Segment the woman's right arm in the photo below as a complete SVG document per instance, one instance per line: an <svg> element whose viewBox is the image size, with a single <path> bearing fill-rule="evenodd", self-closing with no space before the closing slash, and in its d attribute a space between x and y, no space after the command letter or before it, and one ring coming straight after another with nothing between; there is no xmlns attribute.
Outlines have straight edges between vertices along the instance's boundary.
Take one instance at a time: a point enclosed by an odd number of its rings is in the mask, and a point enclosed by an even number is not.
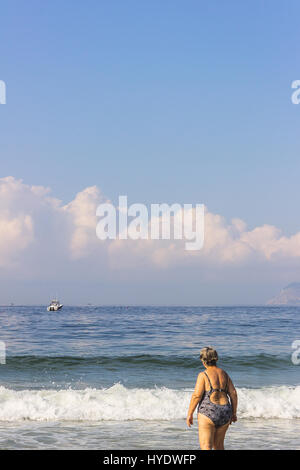
<svg viewBox="0 0 300 470"><path fill-rule="evenodd" d="M237 414L236 416L237 411L238 399L237 392L234 386L230 377L228 375L228 394L229 394L232 406L232 410L233 410L230 424L237 421Z"/></svg>
<svg viewBox="0 0 300 470"><path fill-rule="evenodd" d="M205 390L205 384L204 377L203 373L199 373L196 383L194 392L192 395L190 402L187 419L186 421L188 426L190 427L193 423L193 414L199 402L200 401Z"/></svg>

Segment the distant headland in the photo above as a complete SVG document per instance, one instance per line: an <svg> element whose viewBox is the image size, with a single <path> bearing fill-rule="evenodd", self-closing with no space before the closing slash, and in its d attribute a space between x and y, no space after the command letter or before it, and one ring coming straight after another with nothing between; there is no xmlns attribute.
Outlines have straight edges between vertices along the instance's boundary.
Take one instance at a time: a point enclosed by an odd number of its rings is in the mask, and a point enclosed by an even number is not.
<svg viewBox="0 0 300 470"><path fill-rule="evenodd" d="M267 303L267 305L299 305L300 307L300 283L294 283L290 284L281 290L279 294L276 296L270 299Z"/></svg>

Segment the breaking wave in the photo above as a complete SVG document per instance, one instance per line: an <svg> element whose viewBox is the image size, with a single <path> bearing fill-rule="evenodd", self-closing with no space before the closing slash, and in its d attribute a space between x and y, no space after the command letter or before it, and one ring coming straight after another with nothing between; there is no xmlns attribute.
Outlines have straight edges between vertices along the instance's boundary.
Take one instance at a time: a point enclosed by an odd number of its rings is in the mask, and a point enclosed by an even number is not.
<svg viewBox="0 0 300 470"><path fill-rule="evenodd" d="M87 388L83 390L66 389L56 390L13 390L0 386L0 422L10 422L27 420L34 421L65 421L82 422L119 421L142 420L149 421L158 420L171 421L185 419L192 390L177 390L166 388L157 388L147 389L139 388L129 389L120 384L116 384L106 389L99 389ZM255 389L242 388L238 389L239 402L238 417L242 419L256 418L269 419L273 418L286 419L300 418L300 386L293 387L281 386Z"/></svg>

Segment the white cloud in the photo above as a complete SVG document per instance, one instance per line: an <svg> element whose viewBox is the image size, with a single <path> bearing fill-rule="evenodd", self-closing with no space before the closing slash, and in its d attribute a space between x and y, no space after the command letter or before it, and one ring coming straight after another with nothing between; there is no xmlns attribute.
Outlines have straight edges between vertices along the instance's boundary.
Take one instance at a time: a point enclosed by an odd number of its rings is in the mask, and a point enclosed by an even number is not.
<svg viewBox="0 0 300 470"><path fill-rule="evenodd" d="M50 196L50 190L41 186L30 186L12 177L0 178L0 267L16 268L29 274L35 272L48 271L52 269L64 267L74 259L81 258L88 255L97 248L95 232L96 219L95 214L96 208L101 200L100 191L95 187L88 188L77 194L73 201L64 206L60 200Z"/></svg>
<svg viewBox="0 0 300 470"><path fill-rule="evenodd" d="M59 200L50 195L50 190L41 186L30 186L12 177L0 178L0 266L2 274L6 269L15 270L28 276L28 270L35 275L43 276L45 272L50 273L60 272L66 277L73 272L75 262L78 270L81 262L97 275L97 266L102 263L102 273L139 268L151 270L164 269L172 269L177 266L209 267L220 266L225 269L229 266L244 266L250 262L273 264L277 262L288 264L300 258L300 232L290 237L284 236L278 228L267 224L248 231L245 222L240 219L234 219L229 223L222 216L210 213L206 208L205 217L205 237L203 250L190 252L184 250L185 241L171 240L131 240L101 241L96 238L96 208L100 202L107 201L96 186L89 187L78 193L72 201L65 205Z"/></svg>
<svg viewBox="0 0 300 470"><path fill-rule="evenodd" d="M20 215L14 218L10 217L6 217L4 213L0 219L0 267L4 267L14 265L20 253L22 253L34 240L33 222L30 215Z"/></svg>
<svg viewBox="0 0 300 470"><path fill-rule="evenodd" d="M93 186L87 188L76 195L75 199L61 209L66 213L66 217L68 217L72 226L70 244L71 256L76 259L91 255L98 247L99 240L96 239L95 230L97 222L96 213L96 209L100 202L106 202L97 187Z"/></svg>

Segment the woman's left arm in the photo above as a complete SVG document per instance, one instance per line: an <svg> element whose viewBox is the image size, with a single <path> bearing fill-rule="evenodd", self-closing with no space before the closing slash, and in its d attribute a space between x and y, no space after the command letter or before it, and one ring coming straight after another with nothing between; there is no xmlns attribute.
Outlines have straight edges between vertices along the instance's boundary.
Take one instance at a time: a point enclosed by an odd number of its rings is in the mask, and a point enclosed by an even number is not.
<svg viewBox="0 0 300 470"><path fill-rule="evenodd" d="M204 374L200 373L198 376L195 387L195 389L192 395L189 407L188 414L186 421L189 428L193 423L193 414L199 402L200 401L205 390L205 385Z"/></svg>

